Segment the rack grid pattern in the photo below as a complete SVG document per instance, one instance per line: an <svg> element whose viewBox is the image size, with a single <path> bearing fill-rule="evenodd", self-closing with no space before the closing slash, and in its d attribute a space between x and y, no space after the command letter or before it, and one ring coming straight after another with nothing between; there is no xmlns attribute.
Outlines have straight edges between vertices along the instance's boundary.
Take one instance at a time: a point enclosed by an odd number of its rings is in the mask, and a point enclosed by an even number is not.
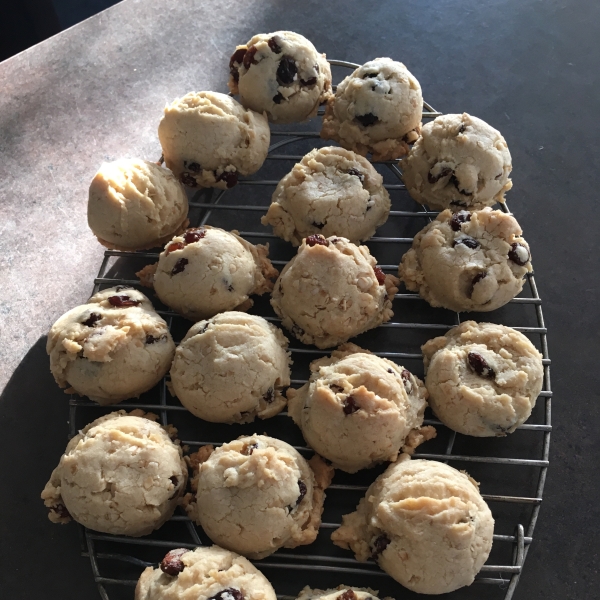
<svg viewBox="0 0 600 600"><path fill-rule="evenodd" d="M509 303L508 307L527 311L527 326L513 327L529 336L543 354L544 386L531 419L512 435L540 436L534 442L519 446L520 452L518 456L505 456L503 451L484 455L454 452L457 438L466 438L448 430L436 419L426 418L425 423L446 434L445 447L439 452L416 452L416 457L455 463L458 468L473 468L484 464L486 470L479 474L483 498L489 503L498 524L506 511L513 530L494 535L494 547L505 546L510 550L502 564L485 564L474 583L497 587L500 599L509 600L513 597L533 535L541 503L548 464L551 427L551 405L550 362L541 302L533 274L529 274L524 292ZM109 590L127 586L131 598L137 579L132 575L155 563L140 555L139 550L153 548L164 553L174 547L192 548L203 544L202 533L182 511L168 522L179 528L166 540L155 534L141 538L105 535L80 527L82 553L90 558L93 574L103 600L110 600ZM293 551L282 550L255 564L266 573L279 572L299 581L298 592L309 580L300 579L316 572L334 579L329 587L334 587L349 577L360 577L361 584L371 587L392 586L398 597L406 597L406 590L396 583L373 562L360 563L350 557L313 553L310 545ZM131 401L103 409L89 400L70 397L70 431L71 437L90 420L102 414L97 410L141 409L157 413L165 426L177 415L195 423L199 432L202 422L189 414L169 393L164 379L151 401ZM234 229L237 215L254 213L258 217L266 212L268 201L259 205L226 203L228 190L198 190L190 200L190 216L193 209L197 214L190 225L197 226L211 223L215 216L226 212ZM392 209L398 204L413 210L391 210L389 219L417 219L419 224L432 220L437 214L410 200L401 179L401 173L395 160L375 164L400 183L385 184L392 198ZM107 250L92 292L116 285L139 285L139 280L113 273L110 265L141 259L157 260L158 252L127 252ZM297 143L308 140L312 143L319 138L318 131L272 131L272 138L278 138L270 147L267 162L276 167L282 164L281 177L302 154L278 153ZM505 466L511 469L535 468L532 484L523 486L529 493L489 494L486 490L497 469ZM398 337L409 331L431 332L431 336L440 335L460 322L460 315L455 313L451 323L390 321L376 330L396 330ZM335 482L329 489L321 532L326 534L339 526L339 522L327 522L327 507L338 493L353 499L355 506L369 486ZM413 237L390 237L376 236L367 243L377 257L381 246L408 249ZM304 346L290 337L290 348L293 359L311 359L331 352ZM414 352L380 351L375 353L395 361L422 361L418 345ZM209 433L182 440L192 450L208 444L218 445L238 435L225 439L212 439ZM401 306L424 302L417 293L396 293L393 309L397 315ZM267 201L279 179L240 180L239 186L262 186ZM275 236L265 231L241 231L240 235L253 243L275 240ZM172 311L158 309L171 328L176 321L186 322ZM280 321L270 309L252 311L272 322ZM430 119L441 115L425 102L423 119ZM330 61L331 66L354 69L360 65L340 61ZM288 262L272 254L272 262L279 270ZM397 263L380 265L385 272L397 272ZM517 504L521 511L516 521L508 509ZM292 378L292 386L304 385L306 378ZM294 445L305 456L313 451L302 445ZM285 411L269 421L289 420ZM451 598L466 598L459 589ZM294 599L293 595L277 594L283 600ZM210 424L204 423L204 430L211 431ZM509 212L507 205L500 205L501 210ZM256 428L267 426L262 421Z"/></svg>

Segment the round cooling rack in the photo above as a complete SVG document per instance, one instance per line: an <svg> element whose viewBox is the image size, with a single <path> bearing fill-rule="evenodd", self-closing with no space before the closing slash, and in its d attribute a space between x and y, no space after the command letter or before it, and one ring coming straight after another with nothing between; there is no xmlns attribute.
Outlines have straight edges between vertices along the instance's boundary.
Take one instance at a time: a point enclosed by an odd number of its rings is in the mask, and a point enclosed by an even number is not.
<svg viewBox="0 0 600 600"><path fill-rule="evenodd" d="M505 438L475 438L455 433L433 418L428 408L425 423L437 427L437 437L421 446L415 456L444 462L466 471L480 483L480 492L491 508L496 524L492 553L473 584L445 596L452 599L512 599L534 534L547 471L551 428L550 362L541 304L533 274L529 274L522 293L498 311L468 314L469 319L505 324L525 333L543 354L544 386L529 421ZM378 589L380 597L423 598L401 586L372 562L360 563L330 541L330 533L340 525L342 515L353 511L367 488L387 465L349 475L338 470L327 495L319 536L313 544L289 550L283 549L255 564L265 573L282 599L294 599L305 585L327 589L343 584ZM208 224L229 230L236 229L251 243L269 243L272 263L280 270L295 254L295 249L260 224L260 217L266 212L275 185L303 155L317 146L331 145L319 138L321 110L318 117L307 124L271 127L272 145L259 177L242 180L231 190L200 189L190 199L190 227ZM146 566L155 566L169 549L212 544L203 531L191 522L182 508L156 532L143 538L106 535L80 527L82 553L90 558L94 578L103 600L131 599L139 575ZM158 414L163 425L173 424L191 452L206 444L219 445L243 435L262 433L285 440L308 458L313 454L285 411L268 420L242 425L224 425L205 422L191 415L175 398L169 396L165 380L135 401L124 402L114 407L103 407L85 399L70 397L70 431L71 437L91 421L112 410L138 408ZM393 320L352 340L362 347L407 367L411 372L423 379L421 344L460 323L460 314L429 306L418 294L402 292L395 295ZM396 274L401 257L410 247L414 235L438 214L418 205L406 192L396 160L373 164L382 175L393 202L388 222L366 244L384 271ZM134 272L158 259L159 252L126 252L107 250L92 292L121 284L140 286ZM288 334L293 361L291 386L298 387L307 381L309 361L332 351L322 351L301 344ZM153 304L168 323L176 343L182 339L192 323L168 309L150 293ZM252 312L279 323L266 297L256 298ZM360 64L331 60L335 78L342 79L345 69L356 69ZM441 115L425 102L423 120ZM508 205L500 205L500 209L508 213Z"/></svg>

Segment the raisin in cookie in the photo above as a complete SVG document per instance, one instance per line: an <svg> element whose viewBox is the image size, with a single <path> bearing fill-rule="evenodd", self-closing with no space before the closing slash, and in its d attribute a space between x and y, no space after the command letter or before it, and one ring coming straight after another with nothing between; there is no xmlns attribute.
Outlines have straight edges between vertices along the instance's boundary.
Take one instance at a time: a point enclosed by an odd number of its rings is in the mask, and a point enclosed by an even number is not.
<svg viewBox="0 0 600 600"><path fill-rule="evenodd" d="M366 246L356 246L345 238L311 235L304 240L295 257L284 267L273 289L271 303L275 311L282 319L282 324L297 338L304 343L313 344L320 348L328 348L342 343L355 336L390 320L393 315L392 300L397 290L398 279L391 275L384 275Z"/></svg>
<svg viewBox="0 0 600 600"><path fill-rule="evenodd" d="M198 468L196 502L189 505L191 515L213 541L221 546L254 559L264 558L282 547L290 548L312 543L318 534L325 495L324 490L330 485L334 470L316 455L308 462L293 448L282 440L260 435L252 435L235 440L216 449Z"/></svg>
<svg viewBox="0 0 600 600"><path fill-rule="evenodd" d="M175 346L165 321L156 313L147 297L135 289L123 285L98 292L85 304L70 310L56 321L49 331L46 348L50 358L50 369L57 383L69 393L75 392L103 405L113 404L132 397L137 397L160 381L170 367L175 351Z"/></svg>
<svg viewBox="0 0 600 600"><path fill-rule="evenodd" d="M93 179L89 189L88 210L88 224L100 243L109 248L123 250L142 250L162 245L172 237L184 230L188 222L188 200L183 186L177 180L171 171L152 162L135 159L123 159L103 164Z"/></svg>
<svg viewBox="0 0 600 600"><path fill-rule="evenodd" d="M420 436L421 441L436 434L430 426L419 433L426 404L427 392L422 382L407 370L389 360L381 358L353 344L344 344L330 356L313 361L310 366L311 374L309 382L298 390L289 389L287 393L289 401L288 413L300 428L308 445L332 463L333 467L351 473L383 461L394 461L404 443L411 444Z"/></svg>
<svg viewBox="0 0 600 600"><path fill-rule="evenodd" d="M270 141L270 132L267 120L263 115L247 109L225 94L214 92L199 92L187 94L166 107L158 129L158 134L166 165L187 187L215 187L223 189L234 187L238 180L238 174L247 175L255 173L262 165L267 155Z"/></svg>
<svg viewBox="0 0 600 600"><path fill-rule="evenodd" d="M316 589L312 589L308 586L305 587L297 598L297 600L378 600L378 591L367 588L363 588L341 585L336 588L326 590Z"/></svg>
<svg viewBox="0 0 600 600"><path fill-rule="evenodd" d="M514 217L500 211L487 208L480 211L452 213L449 209L444 211L415 236L412 247L403 257L399 269L400 277L410 291L417 291L433 307L439 306L456 311L492 311L504 305L521 292L526 274L532 271L529 246L521 236L522 230Z"/></svg>
<svg viewBox="0 0 600 600"><path fill-rule="evenodd" d="M442 463L425 460L409 460L407 455L403 455L375 480L359 503L356 512L344 516L342 526L331 535L334 544L353 551L357 560L365 561L373 557L382 569L404 586L415 592L429 594L443 594L471 584L490 553L493 538L494 522L490 509L480 495L477 483L466 474Z"/></svg>
<svg viewBox="0 0 600 600"><path fill-rule="evenodd" d="M509 176L512 169L511 156L504 138L500 133L482 120L464 113L444 115L425 125L419 138L401 164L404 182L411 196L418 202L434 209L482 208L504 200L504 193L513 187Z"/></svg>
<svg viewBox="0 0 600 600"><path fill-rule="evenodd" d="M119 535L140 536L151 533L171 517L186 487L187 467L180 448L160 425L142 416L142 411L135 411L128 415L125 411L118 411L102 417L89 424L69 442L57 468L53 472L41 495L49 510L49 520L58 523L66 523L72 519L92 530Z"/></svg>
<svg viewBox="0 0 600 600"><path fill-rule="evenodd" d="M370 238L378 227L384 224L388 218L391 204L389 195L383 184L383 178L366 159L350 151L335 147L326 147L312 150L280 181L274 193L267 213L260 221L265 225L272 225L275 234L296 246L300 245L302 239L312 234L321 234L327 237L333 235L342 236L357 244Z"/></svg>
<svg viewBox="0 0 600 600"><path fill-rule="evenodd" d="M409 150L408 144L416 140L421 128L423 102L420 84L402 63L386 58L378 58L364 64L343 80L338 86L335 95L328 100L321 132L321 138L337 140L343 147L364 155L371 151L374 160L388 160L404 156Z"/></svg>
<svg viewBox="0 0 600 600"><path fill-rule="evenodd" d="M153 288L161 301L190 320L195 321L209 318L220 312L231 310L247 310L254 303L248 298L252 294L262 294L271 290L273 286L271 279L278 275L268 258L268 246L258 245L254 246L234 233L206 225L201 227L189 229L183 234L172 239L160 255L158 263L146 267L137 274L143 284Z"/></svg>
<svg viewBox="0 0 600 600"><path fill-rule="evenodd" d="M206 600L276 600L276 594L266 577L244 557L216 546L210 547L198 547L193 550L183 549L175 549L168 552L157 568L148 567L142 573L135 589L135 600L178 600L182 599L195 600L199 598Z"/></svg>
<svg viewBox="0 0 600 600"><path fill-rule="evenodd" d="M288 341L280 330L261 317L238 312L226 312L195 324L189 331L177 349L170 374L172 390L186 408L196 416L208 421L224 423L244 423L253 421L256 416L262 419L274 416L286 406L286 400L280 390L290 385L290 357L287 351Z"/></svg>
<svg viewBox="0 0 600 600"><path fill-rule="evenodd" d="M301 35L288 31L278 31L270 34L259 34L255 36L244 45L237 47L230 60L230 77L228 85L233 94L239 94L242 105L260 113L266 113L270 121L278 123L286 123L304 121L316 115L319 105L331 95L331 73L329 64L324 54L319 54L311 42Z"/></svg>
<svg viewBox="0 0 600 600"><path fill-rule="evenodd" d="M525 335L511 328L496 324L467 321L442 336L430 340L422 347L426 370L426 383L430 396L430 404L437 417L446 425L457 432L478 437L503 436L512 432L529 418L543 384L542 356Z"/></svg>

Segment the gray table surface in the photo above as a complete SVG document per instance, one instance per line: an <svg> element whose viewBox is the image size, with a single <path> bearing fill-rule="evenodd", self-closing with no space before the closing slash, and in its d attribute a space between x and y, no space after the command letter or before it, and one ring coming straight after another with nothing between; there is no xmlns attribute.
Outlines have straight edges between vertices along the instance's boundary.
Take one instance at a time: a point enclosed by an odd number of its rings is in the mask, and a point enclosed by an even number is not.
<svg viewBox="0 0 600 600"><path fill-rule="evenodd" d="M102 161L125 157L159 158L157 125L165 103L193 89L226 91L227 62L233 48L258 32L287 28L303 34L331 58L362 62L380 55L402 60L420 80L426 100L444 112L470 112L502 130L513 156L513 188L508 197L532 247L549 335L554 391L551 463L541 516L515 598L598 598L598 424L598 241L597 183L600 164L597 140L600 102L598 33L600 4L573 0L439 0L363 2L265 1L128 0L0 64L0 389L4 390L0 402L0 474L0 587L7 598L97 598L88 560L79 556L76 528L51 526L37 497L65 444L67 401L49 377L44 349L46 331L59 315L88 297L103 251L86 226L87 186Z"/></svg>

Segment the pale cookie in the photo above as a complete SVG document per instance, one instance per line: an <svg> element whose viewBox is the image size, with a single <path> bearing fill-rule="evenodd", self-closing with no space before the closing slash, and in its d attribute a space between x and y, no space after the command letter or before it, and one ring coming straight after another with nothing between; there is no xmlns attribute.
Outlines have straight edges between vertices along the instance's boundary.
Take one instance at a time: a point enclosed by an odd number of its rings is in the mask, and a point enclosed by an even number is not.
<svg viewBox="0 0 600 600"><path fill-rule="evenodd" d="M543 384L543 371L542 356L526 336L512 328L496 324L467 321L442 336L428 341L422 348L426 370L426 385L430 395L429 403L437 417L446 425L457 432L478 437L503 436L512 432L529 418Z"/></svg>
<svg viewBox="0 0 600 600"><path fill-rule="evenodd" d="M271 290L273 286L271 279L278 275L268 258L268 246L252 245L235 233L206 225L198 228L189 229L183 234L172 239L160 255L158 263L146 267L137 273L143 284L153 287L160 300L165 304L192 321L210 318L220 312L231 310L247 310L254 302L248 297L253 294L260 295Z"/></svg>
<svg viewBox="0 0 600 600"><path fill-rule="evenodd" d="M166 107L158 129L158 134L166 165L182 183L189 187L215 187L223 189L230 188L237 184L238 174L249 175L258 171L266 158L270 141L270 132L267 119L261 114L246 109L231 97L221 93L207 91L187 94Z"/></svg>
<svg viewBox="0 0 600 600"><path fill-rule="evenodd" d="M310 365L311 373L309 382L297 390L289 389L287 393L289 401L288 413L300 428L308 445L331 462L333 467L351 473L373 466L381 461L394 461L412 431L421 427L426 406L427 392L422 382L407 370L391 361L377 356L353 344L348 343L341 346L328 357L315 360ZM424 428L431 438L435 433L432 427Z"/></svg>
<svg viewBox="0 0 600 600"><path fill-rule="evenodd" d="M184 230L188 222L188 201L184 188L177 180L171 171L152 162L135 159L122 159L109 163L103 164L92 181L89 189L88 210L88 225L100 243L109 248L123 250L140 250L152 248L163 244L176 234Z"/></svg>
<svg viewBox="0 0 600 600"><path fill-rule="evenodd" d="M318 534L325 495L324 490L330 485L334 470L326 465L320 457L314 456L309 463L293 448L281 440L256 434L235 440L218 448L200 465L197 480L196 502L188 507L192 517L215 543L253 559L264 558L282 547L291 548L312 543Z"/></svg>
<svg viewBox="0 0 600 600"><path fill-rule="evenodd" d="M274 33L256 35L244 45L237 47L230 60L230 77L228 85L232 94L239 94L242 105L260 113L266 113L270 121L278 123L287 123L305 121L316 115L319 105L331 95L331 70L324 54L319 54L311 42L301 35L288 31L278 31Z"/></svg>
<svg viewBox="0 0 600 600"><path fill-rule="evenodd" d="M431 306L442 307L459 312L464 311L488 312L503 306L520 293L523 287L526 274L532 271L530 250L528 244L521 236L522 230L514 217L501 211L487 208L473 212L461 211L454 214L449 210L444 211L415 236L411 249L403 256L399 269L399 275L409 290L418 292Z"/></svg>
<svg viewBox="0 0 600 600"><path fill-rule="evenodd" d="M477 483L466 474L442 463L425 460L410 460L407 455L403 455L375 480L359 503L356 512L344 516L342 526L333 532L331 537L334 544L353 551L357 560L362 561L374 558L382 569L397 581L414 592L429 594L443 594L471 584L488 557L492 546L494 522L490 509L480 495Z"/></svg>
<svg viewBox="0 0 600 600"><path fill-rule="evenodd" d="M287 351L288 341L280 330L261 317L238 312L226 312L217 315L209 320L201 321L192 327L177 348L170 374L172 390L186 408L196 416L208 421L222 423L245 423L253 421L257 415L261 420L274 416L286 406L286 399L281 390L290 385L290 356Z"/></svg>
<svg viewBox="0 0 600 600"><path fill-rule="evenodd" d="M276 594L266 577L244 557L216 546L210 547L199 547L193 550L183 549L175 549L168 552L157 568L148 567L142 573L135 589L135 600L276 600Z"/></svg>
<svg viewBox="0 0 600 600"><path fill-rule="evenodd" d="M143 536L158 528L171 517L186 487L188 472L180 447L172 442L166 431L159 424L141 416L143 411L135 411L129 415L123 410L102 417L89 424L69 442L57 468L53 472L41 495L49 510L49 520L58 523L66 523L72 519L92 530L116 535Z"/></svg>
<svg viewBox="0 0 600 600"><path fill-rule="evenodd" d="M511 156L504 138L498 131L480 119L464 113L440 116L423 127L421 135L406 158L401 161L404 182L413 199L436 210L470 208L480 208L504 201L504 194L513 187L509 176L512 169Z"/></svg>
<svg viewBox="0 0 600 600"><path fill-rule="evenodd" d="M328 348L342 343L355 336L390 320L393 315L392 301L397 290L398 278L382 273L366 246L356 246L344 238L312 235L303 241L296 256L284 267L273 289L271 303L275 311L282 319L282 325L304 344L313 344L320 348Z"/></svg>
<svg viewBox="0 0 600 600"><path fill-rule="evenodd" d="M275 234L296 246L301 245L302 239L312 234L321 234L327 237L334 235L345 237L354 243L368 240L374 234L376 229L387 221L391 205L389 194L383 185L383 178L366 159L350 151L335 147L326 147L312 150L280 181L274 193L267 213L260 221L265 225L272 225Z"/></svg>
<svg viewBox="0 0 600 600"><path fill-rule="evenodd" d="M367 588L354 587L341 585L336 588L326 590L316 589L312 589L308 586L304 587L296 600L379 600L378 596L378 591ZM387 598L384 600L393 600Z"/></svg>
<svg viewBox="0 0 600 600"><path fill-rule="evenodd" d="M337 140L343 147L363 155L371 152L375 161L388 160L403 156L408 152L410 143L416 140L421 129L423 102L420 84L402 63L386 58L378 58L364 64L347 77L338 85L336 93L327 102L321 133L321 138Z"/></svg>
<svg viewBox="0 0 600 600"><path fill-rule="evenodd" d="M69 393L75 392L103 405L113 404L129 398L136 397L150 389L159 382L169 369L175 352L175 346L165 321L155 312L151 303L144 294L128 286L118 286L100 292L91 297L86 304L72 309L60 317L51 328L48 335L46 350L50 357L50 369L57 383Z"/></svg>

